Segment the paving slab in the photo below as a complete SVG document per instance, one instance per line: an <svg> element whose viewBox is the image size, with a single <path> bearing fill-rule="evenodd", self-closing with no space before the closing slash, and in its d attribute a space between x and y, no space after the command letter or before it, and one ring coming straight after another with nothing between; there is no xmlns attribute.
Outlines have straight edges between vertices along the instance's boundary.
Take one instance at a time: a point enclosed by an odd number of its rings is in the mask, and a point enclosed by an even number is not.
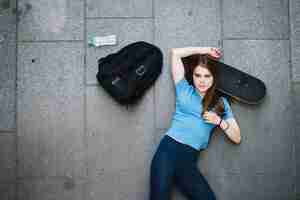
<svg viewBox="0 0 300 200"><path fill-rule="evenodd" d="M119 184L119 174L114 172L108 172L106 171L100 175L97 180L91 181L90 178L86 185L85 199L88 200L98 200L99 198L100 197L104 199L117 199L117 191Z"/></svg>
<svg viewBox="0 0 300 200"><path fill-rule="evenodd" d="M300 54L300 39L298 40L291 39L292 43L291 41L292 47L292 51L291 49L292 55L292 75L293 81L299 83L300 81L300 58L299 60Z"/></svg>
<svg viewBox="0 0 300 200"><path fill-rule="evenodd" d="M207 178L215 192L218 199L231 200L243 199L247 200L254 199L258 200L273 199L279 200L282 199L294 199L293 188L293 183L289 180L293 179L291 173L260 174L256 174L249 170L247 174L241 174L229 173L223 176L215 177L209 177Z"/></svg>
<svg viewBox="0 0 300 200"><path fill-rule="evenodd" d="M87 120L88 166L88 179L97 181L103 173L118 173L122 171L130 170L134 169L139 170L144 170L143 173L140 171L139 176L143 176L147 172L154 149L154 116L153 89L148 91L140 103L133 107L126 108L128 107L121 106L110 97L100 86L98 87L91 86L87 88Z"/></svg>
<svg viewBox="0 0 300 200"><path fill-rule="evenodd" d="M300 145L300 138L299 134L300 126L300 102L300 84L295 84L294 87L294 97L293 95L294 100L293 102L295 103L293 111L294 115L294 123L293 129L294 127L295 140L294 145L295 143L295 158L296 178L296 192L299 197L300 197L300 169Z"/></svg>
<svg viewBox="0 0 300 200"><path fill-rule="evenodd" d="M83 40L84 32L83 34L84 26L84 0L75 0L71 1L67 0L56 0L52 1L34 0L28 0L24 1L19 1L18 4L19 13L18 30L18 41L28 41L51 40Z"/></svg>
<svg viewBox="0 0 300 200"><path fill-rule="evenodd" d="M240 172L243 174L250 170L259 173L273 173L286 172L293 169L292 156L293 137L291 125L292 113L289 70L288 59L289 57L288 52L289 44L287 40L251 40L244 41L238 40L224 40L224 61L229 64L257 77L266 83L267 90L267 94L263 102L256 106L249 106L242 104L234 104L232 105L236 118L240 125L242 138L242 143L237 147L230 144L229 140L224 144L223 151L224 166L227 171L234 172Z"/></svg>
<svg viewBox="0 0 300 200"><path fill-rule="evenodd" d="M0 105L1 103L0 112L0 130L15 130L15 113L16 115L15 106L15 92L16 72L15 74L16 68L16 44L11 41L5 40L2 42L0 42L0 55L1 59L0 68L0 83L1 81L0 90ZM2 35L7 39L5 35L0 32L0 35Z"/></svg>
<svg viewBox="0 0 300 200"><path fill-rule="evenodd" d="M87 5L86 9L87 17L151 17L153 16L152 11L152 2L154 1L144 0L117 0L113 1L107 0L87 0Z"/></svg>
<svg viewBox="0 0 300 200"><path fill-rule="evenodd" d="M149 193L150 185L149 183L150 169L149 165L148 164L146 168L142 168L138 170L134 169L125 170L120 172L118 178L118 182L119 186L118 188L117 199L122 199L126 200L137 199L135 200L142 199L149 199Z"/></svg>
<svg viewBox="0 0 300 200"><path fill-rule="evenodd" d="M1 0L0 3L0 32L4 33L5 38L9 37L10 41L11 39L15 40L16 30L16 18L17 20L16 13L16 0Z"/></svg>
<svg viewBox="0 0 300 200"><path fill-rule="evenodd" d="M8 182L12 182L15 181L16 176L15 172L16 168L16 139L15 134L11 133L0 133L0 144L1 142L0 148L1 146L0 155L0 164L1 162L0 169L1 173L0 174L0 183Z"/></svg>
<svg viewBox="0 0 300 200"><path fill-rule="evenodd" d="M289 1L287 0L263 0L265 1L257 0L252 1L242 0L228 0L222 1L223 21L224 38L233 38L262 39L266 38L271 39L289 39L289 7L288 9Z"/></svg>
<svg viewBox="0 0 300 200"><path fill-rule="evenodd" d="M116 35L117 39L117 44L112 46L104 46L96 48L94 47L89 47L87 43L87 62L86 66L87 68L86 73L87 84L97 84L96 74L98 71L98 66L97 62L99 58L106 56L109 54L114 53L118 51L125 46L131 43L142 40L148 42L153 43L153 20L151 19L97 19L87 19L87 41L95 36L99 36Z"/></svg>
<svg viewBox="0 0 300 200"><path fill-rule="evenodd" d="M220 38L221 34L220 29L220 4L218 0L208 1L197 0L189 1L176 1L167 0L163 1L154 1L155 9L155 43L162 49L164 56L164 63L162 76L158 79L158 83L156 85L155 95L156 109L156 126L160 129L168 128L170 124L172 114L175 108L175 102L174 85L171 79L170 60L169 55L171 47L172 48L188 46L218 46L220 43Z"/></svg>
<svg viewBox="0 0 300 200"><path fill-rule="evenodd" d="M292 73L293 81L298 82L300 82L300 2L296 0L290 0L290 15L291 31L290 36L291 44L291 48L292 56L291 54L292 62Z"/></svg>
<svg viewBox="0 0 300 200"><path fill-rule="evenodd" d="M129 170L124 170L117 172L106 172L108 171L103 172L101 176L98 177L98 180L90 181L87 183L86 198L84 199L91 200L98 200L99 198L104 199L122 199L126 200L133 199L148 199L149 191L149 186L148 171L146 174L144 169L127 169Z"/></svg>
<svg viewBox="0 0 300 200"><path fill-rule="evenodd" d="M3 200L15 200L16 198L16 185L13 183L6 183L2 184L1 182L0 187L0 199Z"/></svg>
<svg viewBox="0 0 300 200"><path fill-rule="evenodd" d="M21 200L28 199L32 200L45 199L54 199L69 200L67 199L80 200L85 199L84 194L85 196L85 181L78 179L78 180L71 177L59 177L61 178L37 179L27 179L18 181L18 187L17 200Z"/></svg>
<svg viewBox="0 0 300 200"><path fill-rule="evenodd" d="M0 106L0 130L15 130L15 82L16 77L15 73L16 69L16 16L14 10L16 7L16 1L6 1L2 0L0 6L0 56L1 60L0 67Z"/></svg>
<svg viewBox="0 0 300 200"><path fill-rule="evenodd" d="M51 176L60 176L69 175L77 177L85 176L84 151L83 141L84 143L84 103L83 62L84 48L83 44L77 43L18 43L18 120L17 124L18 128L18 176L22 177Z"/></svg>

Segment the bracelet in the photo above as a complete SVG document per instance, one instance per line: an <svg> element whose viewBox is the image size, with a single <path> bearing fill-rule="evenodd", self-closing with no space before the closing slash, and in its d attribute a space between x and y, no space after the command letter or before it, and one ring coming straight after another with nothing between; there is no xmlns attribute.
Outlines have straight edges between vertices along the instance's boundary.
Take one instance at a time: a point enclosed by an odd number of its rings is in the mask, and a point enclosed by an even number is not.
<svg viewBox="0 0 300 200"><path fill-rule="evenodd" d="M220 117L220 121L217 126L221 127L220 126L220 124L221 124L223 119L221 118Z"/></svg>
<svg viewBox="0 0 300 200"><path fill-rule="evenodd" d="M230 126L228 122L226 122L227 126L223 131L226 131L229 127Z"/></svg>

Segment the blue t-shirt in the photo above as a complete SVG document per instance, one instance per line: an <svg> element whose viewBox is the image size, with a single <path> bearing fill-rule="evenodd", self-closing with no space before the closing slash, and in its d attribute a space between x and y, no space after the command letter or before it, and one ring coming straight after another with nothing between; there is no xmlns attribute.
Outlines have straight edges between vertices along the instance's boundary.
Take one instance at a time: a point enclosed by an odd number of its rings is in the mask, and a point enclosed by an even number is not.
<svg viewBox="0 0 300 200"><path fill-rule="evenodd" d="M186 144L198 150L207 148L210 137L213 129L216 125L209 123L205 122L201 116L202 108L202 101L203 97L197 93L196 89L186 81L185 77L176 84L176 109L174 114L173 114L171 126L166 133L169 136L181 143ZM223 119L233 118L234 116L231 109L227 99L222 97L224 104L224 114Z"/></svg>

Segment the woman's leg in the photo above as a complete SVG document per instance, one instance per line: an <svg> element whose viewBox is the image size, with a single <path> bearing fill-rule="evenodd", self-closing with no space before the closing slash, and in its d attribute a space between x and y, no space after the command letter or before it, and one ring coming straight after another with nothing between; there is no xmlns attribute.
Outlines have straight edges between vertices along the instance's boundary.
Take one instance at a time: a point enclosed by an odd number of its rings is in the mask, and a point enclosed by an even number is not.
<svg viewBox="0 0 300 200"><path fill-rule="evenodd" d="M189 200L215 200L216 198L214 193L210 187L208 183L202 174L201 174L196 165L191 165L193 166L183 168L179 170L176 171L175 177L175 181L176 185L181 192L188 197Z"/></svg>
<svg viewBox="0 0 300 200"><path fill-rule="evenodd" d="M173 142L170 138L165 136L161 141L157 150L153 158L151 163L150 178L150 200L168 200L170 199L171 187L173 182L173 178L175 170L175 161L174 163L175 156L174 154L176 153L173 148L174 147Z"/></svg>

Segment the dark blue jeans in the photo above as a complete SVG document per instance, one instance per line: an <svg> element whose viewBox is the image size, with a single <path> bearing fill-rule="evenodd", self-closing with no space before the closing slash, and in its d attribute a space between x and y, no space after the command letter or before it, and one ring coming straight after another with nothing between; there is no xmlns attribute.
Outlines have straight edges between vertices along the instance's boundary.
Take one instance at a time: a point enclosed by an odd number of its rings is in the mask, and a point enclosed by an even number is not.
<svg viewBox="0 0 300 200"><path fill-rule="evenodd" d="M171 188L174 183L181 192L190 200L215 200L216 198L214 193L206 180L200 172L197 167L197 163L199 151L187 145L178 142L169 136L168 135L164 135L154 155L151 163L150 180L150 200L169 200L171 195Z"/></svg>

